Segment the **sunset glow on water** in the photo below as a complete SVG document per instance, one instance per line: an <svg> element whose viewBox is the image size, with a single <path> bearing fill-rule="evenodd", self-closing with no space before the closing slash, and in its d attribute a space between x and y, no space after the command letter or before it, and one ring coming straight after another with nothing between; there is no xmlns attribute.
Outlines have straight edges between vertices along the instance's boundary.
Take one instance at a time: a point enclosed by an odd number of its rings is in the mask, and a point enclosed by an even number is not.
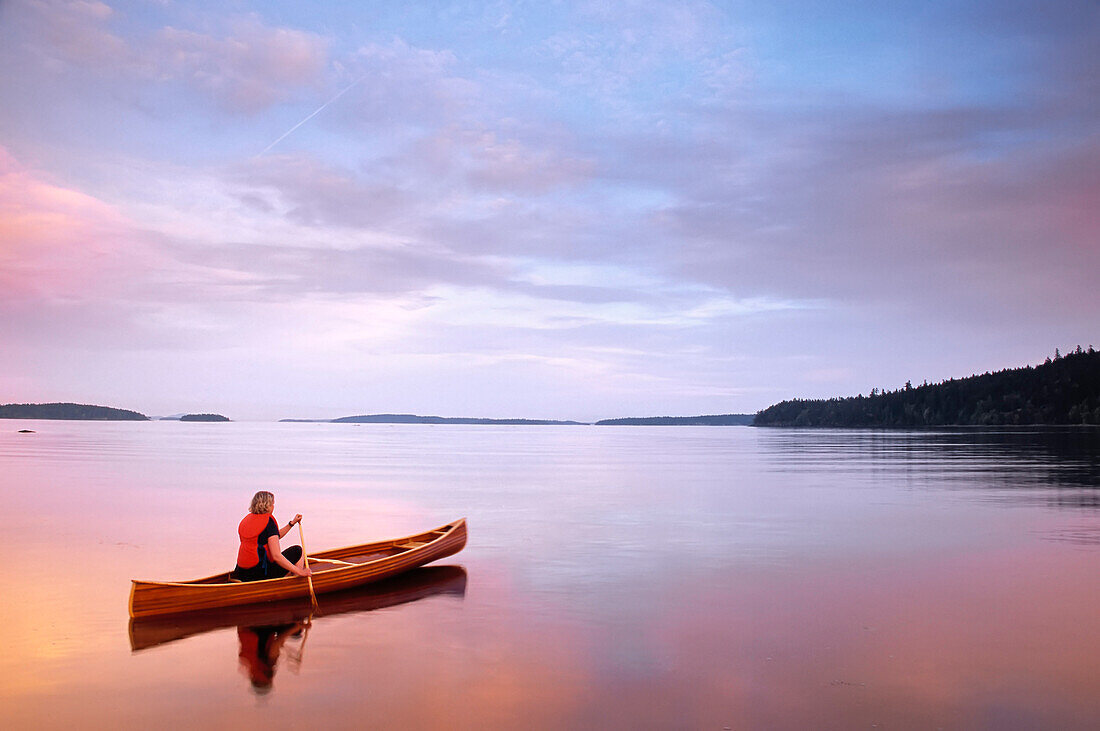
<svg viewBox="0 0 1100 731"><path fill-rule="evenodd" d="M0 506L13 555L0 570L12 593L0 612L9 640L0 661L0 711L15 727L196 726L228 728L256 722L283 727L314 722L334 727L803 727L1088 728L1100 721L1095 664L1100 642L1094 616L1100 595L1095 432L897 432L779 431L734 427L449 427L313 424L36 422L5 422L0 437ZM235 553L235 527L255 489L275 491L280 520L300 511L311 550L404 535L466 516L470 527L469 545L430 573L347 595L324 596L308 628L308 603L161 623L129 624L126 607L130 579L186 580L230 567ZM282 628L270 666L258 665L247 644L273 626Z"/></svg>

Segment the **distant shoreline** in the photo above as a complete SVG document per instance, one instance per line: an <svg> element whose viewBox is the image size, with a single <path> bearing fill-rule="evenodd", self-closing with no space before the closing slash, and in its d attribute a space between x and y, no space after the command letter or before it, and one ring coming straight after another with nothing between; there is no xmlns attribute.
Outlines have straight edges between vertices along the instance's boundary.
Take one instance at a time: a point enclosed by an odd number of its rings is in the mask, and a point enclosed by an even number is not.
<svg viewBox="0 0 1100 731"><path fill-rule="evenodd" d="M717 414L693 416L622 417L589 422L541 419L420 416L413 414L375 413L324 419L280 418L279 423L424 424L429 425L593 426L744 426L794 428L843 428L898 429L958 427L1100 426L1100 352L1078 348L1065 356L1057 352L1043 364L915 386L907 382L904 388L893 391L873 388L870 395L827 399L796 399L779 402L754 414ZM0 404L0 419L92 420L99 421L150 421L150 417L135 411L94 405L68 403ZM228 417L210 413L191 413L160 418L188 421L229 421Z"/></svg>
<svg viewBox="0 0 1100 731"><path fill-rule="evenodd" d="M327 421L331 423L382 424L475 425L559 425L578 426L589 425L584 422L557 420L519 419L505 419L458 417L423 416L408 414L370 414L335 418Z"/></svg>
<svg viewBox="0 0 1100 731"><path fill-rule="evenodd" d="M594 423L598 426L617 426L621 425L630 426L751 426L756 415L750 414L726 414L724 415L709 415L678 417L665 416L657 417L631 417L601 420Z"/></svg>

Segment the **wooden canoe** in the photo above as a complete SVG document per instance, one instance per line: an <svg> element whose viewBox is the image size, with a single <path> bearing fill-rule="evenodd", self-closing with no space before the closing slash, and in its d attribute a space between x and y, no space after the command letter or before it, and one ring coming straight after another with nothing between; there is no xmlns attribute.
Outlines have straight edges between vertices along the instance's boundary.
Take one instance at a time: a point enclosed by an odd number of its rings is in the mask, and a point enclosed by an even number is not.
<svg viewBox="0 0 1100 731"><path fill-rule="evenodd" d="M328 550L309 555L314 590L318 594L342 590L387 578L459 552L466 545L467 533L465 518L436 529L401 538ZM282 600L309 595L309 586L306 578L295 576L242 583L229 581L229 571L216 575L183 582L132 581L129 603L129 615L135 618Z"/></svg>
<svg viewBox="0 0 1100 731"><path fill-rule="evenodd" d="M467 577L465 569L454 565L435 565L413 569L391 578L346 590L326 594L317 607L312 607L308 596L272 602L148 617L130 618L129 623L130 648L135 652L233 626L256 627L288 625L310 618L315 622L339 615L370 612L379 609L392 607L439 595L461 599L465 596Z"/></svg>

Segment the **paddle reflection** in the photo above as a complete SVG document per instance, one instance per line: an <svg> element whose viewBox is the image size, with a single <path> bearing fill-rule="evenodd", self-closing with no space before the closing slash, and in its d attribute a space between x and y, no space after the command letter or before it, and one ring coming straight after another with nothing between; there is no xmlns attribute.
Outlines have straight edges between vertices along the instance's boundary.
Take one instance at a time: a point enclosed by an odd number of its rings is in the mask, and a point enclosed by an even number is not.
<svg viewBox="0 0 1100 731"><path fill-rule="evenodd" d="M444 594L464 598L466 588L466 570L459 566L431 566L416 569L388 580L347 591L319 595L319 607L312 607L308 598L258 605L211 610L168 617L130 619L129 634L132 652L137 652L216 630L237 625L240 669L249 678L253 691L262 694L270 691L279 659L284 652L293 669L300 667L310 629L314 622L338 615L370 611L412 602L430 596Z"/></svg>

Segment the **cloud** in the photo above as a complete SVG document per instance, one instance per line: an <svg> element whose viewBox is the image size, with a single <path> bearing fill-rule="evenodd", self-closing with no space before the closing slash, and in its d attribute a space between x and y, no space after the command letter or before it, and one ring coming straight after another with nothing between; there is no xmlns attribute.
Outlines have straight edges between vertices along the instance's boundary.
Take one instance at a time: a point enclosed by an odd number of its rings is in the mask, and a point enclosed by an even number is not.
<svg viewBox="0 0 1100 731"><path fill-rule="evenodd" d="M278 155L255 158L230 168L227 179L239 188L239 200L254 208L316 230L340 228L348 235L413 244L428 250L460 252L468 255L540 253L551 254L554 247L577 248L585 235L576 233L577 217L592 215L555 204L554 190L581 184L590 170L585 161L564 156L551 149L534 150L514 141L501 141L492 134L450 130L398 151L377 164L354 170L298 155Z"/></svg>
<svg viewBox="0 0 1100 731"><path fill-rule="evenodd" d="M365 226L364 239L355 246L355 235L336 244L322 242L329 225L301 213L302 200L282 200L286 187L268 191L259 182L286 179L297 169L304 190L333 171L282 158L261 159L246 167L249 196L261 196L260 222L270 217L264 206L291 212L292 226L317 228L318 240L307 244L262 241L279 228L257 229L259 241L236 243L228 239L208 239L218 230L195 230L195 239L169 234L181 221L161 220L158 232L93 197L46 180L5 153L0 168L0 253L0 277L8 336L28 346L102 351L261 348L309 333L313 352L336 356L383 337L392 351L465 352L472 332L499 343L496 357L550 357L571 342L587 344L587 328L604 328L601 345L635 343L640 330L691 327L791 306L762 300L735 300L716 290L692 289L628 267L564 265L553 260L487 256L412 237L375 240L368 221L344 221ZM178 172L146 170L146 174L172 179L185 220L222 216L223 195L210 195L210 183L190 182ZM187 190L206 187L209 212L190 207ZM530 340L526 351L521 333L577 331L577 336ZM606 362L605 356L577 355L593 365ZM130 206L155 220L155 209ZM237 214L246 217L257 208L252 204Z"/></svg>
<svg viewBox="0 0 1100 731"><path fill-rule="evenodd" d="M114 10L104 2L53 0L14 0L4 8L8 22L23 26L26 34L25 49L42 56L54 67L73 65L112 69L129 67L134 60L132 51L125 40L109 30L108 25L115 15Z"/></svg>
<svg viewBox="0 0 1100 731"><path fill-rule="evenodd" d="M310 157L286 155L274 155L251 159L232 168L229 172L231 179L250 192L244 194L245 201L281 211L286 218L305 226L336 226L380 230L384 230L418 210L418 200L393 182L373 183L363 180L352 171L324 164Z"/></svg>
<svg viewBox="0 0 1100 731"><path fill-rule="evenodd" d="M0 316L0 326L11 341L57 350L86 349L103 351L224 344L247 332L238 328L240 303L255 298L272 274L256 266L228 266L216 257L196 254L206 247L173 239L139 224L114 207L94 197L47 179L43 174L25 166L0 147Z"/></svg>
<svg viewBox="0 0 1100 731"><path fill-rule="evenodd" d="M223 107L232 111L250 114L290 99L298 89L320 85L328 56L328 41L314 34L298 30L265 26L255 15L232 22L226 36L220 38L184 29L165 27L157 33L149 49L155 61L156 73L162 78L180 80L218 101Z"/></svg>
<svg viewBox="0 0 1100 731"><path fill-rule="evenodd" d="M1100 247L1095 246L1095 163L1100 143L1094 132L1099 105L1080 80L1081 70L1097 66L1100 54L1084 40L1088 32L1059 30L1063 43L1052 45L1048 36L1034 65L1022 68L1018 56L997 56L996 85L1014 93L952 94L826 95L812 87L776 87L766 65L740 98L672 95L650 107L677 121L675 133L641 123L610 132L598 128L587 146L603 150L596 163L599 183L653 193L636 226L653 260L666 262L681 277L738 293L865 304L937 318L965 306L986 327L1004 319L1005 313L1040 320L1065 311L1065 291L1076 291L1082 303L1099 304L1095 289L1084 284L1082 272L1097 270ZM1031 37L1027 22L1017 17L1005 34ZM939 58L914 65L931 74Z"/></svg>
<svg viewBox="0 0 1100 731"><path fill-rule="evenodd" d="M555 187L581 181L589 177L594 167L593 161L581 158L564 156L551 149L532 149L515 139L502 138L493 132L466 133L463 140L469 166L468 179L476 187L521 194L535 194L547 191Z"/></svg>
<svg viewBox="0 0 1100 731"><path fill-rule="evenodd" d="M195 274L168 256L158 237L135 224L115 208L91 196L50 181L41 174L21 164L0 147L0 331L13 347L21 347L33 354L71 350L104 352L159 347L173 348L200 341L203 335L194 329L162 327L156 320L167 307L186 300Z"/></svg>
<svg viewBox="0 0 1100 731"><path fill-rule="evenodd" d="M268 245L224 243L216 247L177 245L171 248L177 260L213 271L236 272L239 282L226 282L238 291L239 298L260 302L289 301L304 295L317 294L332 297L418 295L444 283L459 286L484 286L498 283L503 279L499 268L490 263L454 256L445 251L423 250L415 247L381 248L368 246L346 249L295 246L291 244Z"/></svg>
<svg viewBox="0 0 1100 731"><path fill-rule="evenodd" d="M7 7L8 21L19 28L25 51L39 56L55 71L91 74L116 84L122 79L153 85L182 83L231 112L250 115L293 98L300 90L321 87L328 60L329 40L307 31L268 26L256 14L225 19L218 34L168 26L138 35L125 35L114 26L121 26L117 12L102 2L66 2L62 0L17 0Z"/></svg>
<svg viewBox="0 0 1100 731"><path fill-rule="evenodd" d="M1097 188L1095 172L1100 140L1084 140L1068 149L1022 142L1005 150L984 141L1013 133L1027 138L1044 132L1021 126L1021 119L978 111L973 113L838 114L819 124L797 127L774 141L772 150L786 145L791 154L756 168L732 155L701 170L689 187L670 180L680 196L658 218L668 231L693 243L684 251L685 273L713 284L804 297L834 297L850 301L889 300L917 308L975 306L991 312L998 308L1040 312L1062 308L1056 293L1080 272L1100 266L1100 252L1093 242L1098 219L1089 198ZM1079 293L1098 304L1084 289Z"/></svg>
<svg viewBox="0 0 1100 731"><path fill-rule="evenodd" d="M94 290L118 284L127 266L127 257L141 254L133 250L134 241L123 217L109 206L88 195L49 182L20 164L6 149L0 147L0 302L13 302L31 298L73 298Z"/></svg>
<svg viewBox="0 0 1100 731"><path fill-rule="evenodd" d="M344 62L349 77L363 80L346 95L337 111L341 118L354 128L372 133L408 124L430 129L467 115L481 91L475 82L458 74L455 69L456 59L452 51L417 48L396 37L390 44L369 43L359 48L355 54Z"/></svg>
<svg viewBox="0 0 1100 731"><path fill-rule="evenodd" d="M506 195L513 198L531 198L552 192L556 189L580 186L592 178L595 168L594 160L568 148L568 143L536 130L525 130L510 135L511 130L498 131L481 125L467 127L452 126L440 129L416 142L402 155L388 158L386 165L439 183L441 179L452 185L457 185L472 194L488 193ZM528 140L521 139L519 135L528 136Z"/></svg>

